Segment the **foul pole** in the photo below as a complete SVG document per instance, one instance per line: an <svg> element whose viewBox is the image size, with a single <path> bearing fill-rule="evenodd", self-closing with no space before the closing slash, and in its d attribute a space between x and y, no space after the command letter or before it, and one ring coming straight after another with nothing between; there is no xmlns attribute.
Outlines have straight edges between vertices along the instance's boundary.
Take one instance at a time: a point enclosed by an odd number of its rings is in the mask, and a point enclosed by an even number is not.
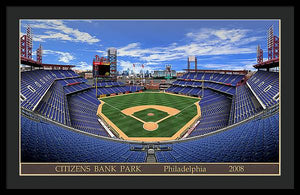
<svg viewBox="0 0 300 195"><path fill-rule="evenodd" d="M97 97L97 76L96 78L96 99Z"/></svg>

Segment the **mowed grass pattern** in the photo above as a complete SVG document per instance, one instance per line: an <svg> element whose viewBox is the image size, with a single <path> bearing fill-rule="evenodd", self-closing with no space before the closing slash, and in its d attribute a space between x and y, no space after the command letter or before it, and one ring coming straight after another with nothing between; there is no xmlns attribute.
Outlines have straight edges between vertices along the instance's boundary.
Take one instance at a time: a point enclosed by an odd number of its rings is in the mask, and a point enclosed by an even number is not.
<svg viewBox="0 0 300 195"><path fill-rule="evenodd" d="M111 97L102 99L105 103L102 108L102 113L107 117L120 129L129 137L170 137L176 133L180 129L197 114L197 109L194 103L200 100L198 99L192 98L172 95L163 93L137 93L135 94L131 94ZM129 116L124 115L121 110L131 107L142 105L160 105L175 108L182 111L176 115L166 119L157 124L159 125L158 130L152 131L148 131L143 128L143 123Z"/></svg>

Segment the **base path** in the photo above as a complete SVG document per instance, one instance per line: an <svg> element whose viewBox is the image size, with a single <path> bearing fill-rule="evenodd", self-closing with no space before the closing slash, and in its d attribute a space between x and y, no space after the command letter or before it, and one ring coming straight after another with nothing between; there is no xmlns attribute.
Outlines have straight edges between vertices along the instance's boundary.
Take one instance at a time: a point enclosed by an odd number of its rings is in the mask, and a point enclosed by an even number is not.
<svg viewBox="0 0 300 195"><path fill-rule="evenodd" d="M156 109L161 111L166 112L170 115L172 115L172 116L177 114L181 111L180 110L170 107L158 105L144 105L140 106L136 106L128 108L125 109L121 111L122 113L127 115L131 115L136 112L144 110L149 108Z"/></svg>

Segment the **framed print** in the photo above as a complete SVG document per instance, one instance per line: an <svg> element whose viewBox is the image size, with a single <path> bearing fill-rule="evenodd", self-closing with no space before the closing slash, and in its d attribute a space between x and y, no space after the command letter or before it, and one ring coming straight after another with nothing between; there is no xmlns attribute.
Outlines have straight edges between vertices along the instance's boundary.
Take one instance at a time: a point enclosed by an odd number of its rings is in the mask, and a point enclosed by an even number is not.
<svg viewBox="0 0 300 195"><path fill-rule="evenodd" d="M224 17L220 15L201 17L180 15L176 17L143 14L132 17L112 17L110 11L118 8L107 7L107 12L94 16L81 17L73 13L65 17L18 17L18 99L18 131L18 176L23 180L30 178L53 178L52 176L88 179L97 179L114 178L134 180L156 178L160 181L166 178L199 179L209 181L212 177L242 179L247 177L263 179L267 176L280 180L286 162L282 159L286 155L282 148L282 133L287 131L283 126L284 111L283 107L284 87L283 70L286 66L282 56L287 50L282 46L286 38L282 37L286 23L285 17L246 16ZM127 8L125 11L148 9L141 7ZM186 7L192 12L195 8ZM175 11L170 8L170 14ZM105 11L106 7L99 8Z"/></svg>

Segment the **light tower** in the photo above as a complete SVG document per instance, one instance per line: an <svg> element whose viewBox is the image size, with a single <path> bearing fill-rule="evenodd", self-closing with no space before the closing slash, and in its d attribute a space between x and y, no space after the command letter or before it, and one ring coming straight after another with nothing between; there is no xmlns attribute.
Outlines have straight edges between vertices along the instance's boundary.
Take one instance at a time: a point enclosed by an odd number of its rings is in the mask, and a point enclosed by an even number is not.
<svg viewBox="0 0 300 195"><path fill-rule="evenodd" d="M108 51L108 60L110 63L110 73L111 77L116 78L117 68L117 49L113 48L109 48Z"/></svg>
<svg viewBox="0 0 300 195"><path fill-rule="evenodd" d="M268 52L268 60L271 60L273 57L273 45L274 41L273 30L273 24L268 30L267 44Z"/></svg>
<svg viewBox="0 0 300 195"><path fill-rule="evenodd" d="M100 58L97 54L93 60L93 72L92 70L93 74L93 78L98 77L99 76L99 72Z"/></svg>
<svg viewBox="0 0 300 195"><path fill-rule="evenodd" d="M190 68L191 62L194 62L195 68L195 72L197 72L197 58L194 56L189 56L188 59L188 72L190 72Z"/></svg>
<svg viewBox="0 0 300 195"><path fill-rule="evenodd" d="M42 48L41 43L39 47L36 51L36 59L37 57L36 61L39 63L42 63Z"/></svg>
<svg viewBox="0 0 300 195"><path fill-rule="evenodd" d="M268 60L275 59L273 58L278 58L279 56L279 38L276 36L274 36L273 31L273 24L268 30L267 44L268 52Z"/></svg>
<svg viewBox="0 0 300 195"><path fill-rule="evenodd" d="M165 69L166 73L165 79L166 78L167 79L167 83L170 83L170 79L172 78L172 74L171 65L166 65L166 71Z"/></svg>
<svg viewBox="0 0 300 195"><path fill-rule="evenodd" d="M32 57L32 31L30 26L28 25L27 24L26 35L23 35L20 39L20 51L21 57L23 57L31 59Z"/></svg>
<svg viewBox="0 0 300 195"><path fill-rule="evenodd" d="M27 29L27 57L31 59L32 57L32 31L30 26L28 24Z"/></svg>
<svg viewBox="0 0 300 195"><path fill-rule="evenodd" d="M262 63L263 61L263 51L260 47L260 45L258 45L257 48L257 63Z"/></svg>

